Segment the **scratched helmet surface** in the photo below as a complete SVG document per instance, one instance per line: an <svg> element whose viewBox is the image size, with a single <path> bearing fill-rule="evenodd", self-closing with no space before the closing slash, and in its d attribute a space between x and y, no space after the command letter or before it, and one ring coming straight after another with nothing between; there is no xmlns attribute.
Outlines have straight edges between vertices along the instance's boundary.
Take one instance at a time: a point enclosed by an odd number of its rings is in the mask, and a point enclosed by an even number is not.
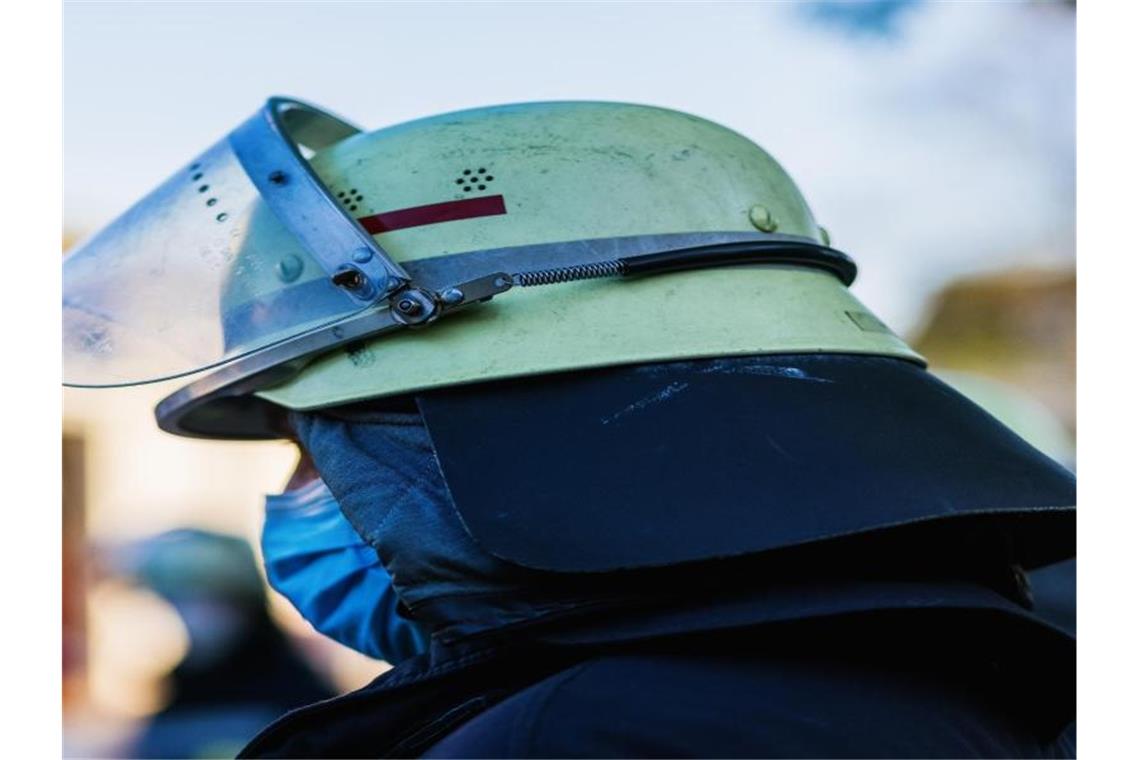
<svg viewBox="0 0 1140 760"><path fill-rule="evenodd" d="M311 165L342 204L400 263L504 247L573 241L693 233L767 233L823 243L824 234L789 175L765 151L735 131L685 113L653 107L603 102L554 102L491 107L446 114L350 137L315 155ZM517 291L422 329L388 335L327 354L285 383L259 392L260 397L287 408L307 409L460 384L586 368L675 359L748 354L834 352L921 359L866 309L833 274L807 267L758 265L684 272L630 281L592 280ZM278 263L260 269L279 272Z"/></svg>

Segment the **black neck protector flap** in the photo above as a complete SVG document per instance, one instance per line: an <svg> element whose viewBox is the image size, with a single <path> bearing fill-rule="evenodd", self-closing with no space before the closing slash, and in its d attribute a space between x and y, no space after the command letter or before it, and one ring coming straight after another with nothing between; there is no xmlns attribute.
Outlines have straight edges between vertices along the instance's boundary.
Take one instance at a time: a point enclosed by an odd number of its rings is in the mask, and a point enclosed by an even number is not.
<svg viewBox="0 0 1140 760"><path fill-rule="evenodd" d="M574 573L646 568L747 555L924 522L978 519L997 525L1010 544L1011 561L1033 568L1074 555L1075 478L1068 472L927 371L903 360L835 355L796 355L712 359L620 368L453 388L423 394L417 398L457 511L470 535L493 556L530 569Z"/></svg>

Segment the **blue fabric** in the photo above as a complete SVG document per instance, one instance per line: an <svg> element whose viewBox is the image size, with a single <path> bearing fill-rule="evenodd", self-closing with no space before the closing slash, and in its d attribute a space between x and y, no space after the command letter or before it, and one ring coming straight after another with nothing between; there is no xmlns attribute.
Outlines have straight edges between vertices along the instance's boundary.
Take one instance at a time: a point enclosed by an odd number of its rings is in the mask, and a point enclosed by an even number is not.
<svg viewBox="0 0 1140 760"><path fill-rule="evenodd" d="M416 397L451 497L467 531L489 554L523 567L562 573L609 572L749 555L927 522L986 522L1010 538L1014 562L1030 569L1074 555L1076 478L966 398L917 365L896 359L825 354L723 358L625 367L445 388Z"/></svg>
<svg viewBox="0 0 1140 760"><path fill-rule="evenodd" d="M291 414L291 423L353 527L378 554L401 598L413 612L428 601L455 598L477 599L481 610L499 600L509 605L511 597L520 591L517 569L485 553L468 534L454 510L427 432L419 413L384 413L354 414L350 420L329 414Z"/></svg>
<svg viewBox="0 0 1140 760"><path fill-rule="evenodd" d="M475 717L422 755L431 758L476 757L520 758L601 757L901 757L1076 757L1068 736L1046 735L993 694L1001 685L971 662L897 661L782 652L765 655L710 651L706 655L642 654L596 658L539 682Z"/></svg>
<svg viewBox="0 0 1140 760"><path fill-rule="evenodd" d="M292 714L245 749L246 756L415 756L467 722L431 752L436 756L728 756L1066 756L1072 749L1056 739L1072 716L1073 642L1024 611L1012 563L1040 564L1072 554L1072 480L955 392L900 361L774 357L630 368L427 393L417 398L421 414L394 412L383 401L290 415L293 428L361 538L374 547L415 618L433 625L432 649L354 694ZM682 653L662 652L667 638L687 642ZM442 631L438 621L463 623L464 631ZM947 582L963 587L962 598L947 596Z"/></svg>
<svg viewBox="0 0 1140 760"><path fill-rule="evenodd" d="M678 594L677 605L705 602L684 620L663 621L631 640L622 629L606 640L610 610L596 613L597 634L587 646L534 646L516 637L493 646L462 644L450 649L434 638L431 654L405 663L357 692L294 712L267 729L242 752L242 757L416 757L441 740L430 756L487 757L510 756L635 756L639 745L651 756L793 755L827 757L845 743L848 756L1050 756L1072 752L1060 731L1075 713L1075 644L1070 638L1037 622L1014 605L969 609L970 605L993 606L992 592L962 588L948 599L946 586L909 583L887 599L884 587L818 589L810 612L801 608L790 591L781 602L768 594L752 602L754 624L699 594ZM555 675L582 664L588 690L579 691ZM892 708L909 718L916 713L922 721L890 734ZM861 681L867 682L880 704L861 705ZM612 663L647 660L648 680L633 669ZM766 722L754 727L720 720L723 714ZM817 739L811 731L817 722L834 729ZM614 735L608 728L635 724L628 736ZM846 718L845 707L875 723ZM729 723L724 735L703 730ZM592 696L595 688L621 697ZM550 677L549 687L528 688ZM705 626L732 622L715 632ZM747 603L732 599L724 601L738 608ZM789 709L778 711L786 695Z"/></svg>
<svg viewBox="0 0 1140 760"><path fill-rule="evenodd" d="M604 571L668 567L680 563L752 555L928 523L936 545L948 545L950 522L976 522L994 543L1016 547L1016 560L1029 565L1071 553L1074 492L1073 476L1030 447L958 393L906 362L868 357L748 357L611 369L532 382L508 382L430 392L416 398L421 413L393 411L381 401L290 415L292 426L358 533L376 549L402 599L419 619L443 635L474 632L567 612L570 607L611 595L614 583L589 584ZM663 399L653 394L677 382L685 391Z"/></svg>
<svg viewBox="0 0 1140 760"><path fill-rule="evenodd" d="M293 491L267 497L265 521L262 534L262 547L267 575L271 586L284 595L314 628L342 644L370 656L396 663L426 651L427 636L416 624L401 617L397 610L399 599L374 549L364 542L346 519L333 495L320 479Z"/></svg>
<svg viewBox="0 0 1140 760"><path fill-rule="evenodd" d="M1077 622L1076 581L1077 563L1076 558L1041 568L1030 574L1034 608L1038 615L1075 637Z"/></svg>

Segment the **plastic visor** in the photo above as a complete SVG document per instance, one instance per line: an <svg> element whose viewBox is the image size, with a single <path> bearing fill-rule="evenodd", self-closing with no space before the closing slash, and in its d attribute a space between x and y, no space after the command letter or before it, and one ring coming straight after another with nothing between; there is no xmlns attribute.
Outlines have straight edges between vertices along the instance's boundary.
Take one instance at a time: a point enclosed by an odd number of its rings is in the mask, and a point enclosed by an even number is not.
<svg viewBox="0 0 1140 760"><path fill-rule="evenodd" d="M356 133L356 128L298 102L275 99L242 126L194 160L64 260L63 277L64 384L87 386L127 385L166 379L211 367L349 316L374 303L402 272L332 198L302 156L301 145L315 150ZM350 268L360 275L352 288L335 285L330 277Z"/></svg>

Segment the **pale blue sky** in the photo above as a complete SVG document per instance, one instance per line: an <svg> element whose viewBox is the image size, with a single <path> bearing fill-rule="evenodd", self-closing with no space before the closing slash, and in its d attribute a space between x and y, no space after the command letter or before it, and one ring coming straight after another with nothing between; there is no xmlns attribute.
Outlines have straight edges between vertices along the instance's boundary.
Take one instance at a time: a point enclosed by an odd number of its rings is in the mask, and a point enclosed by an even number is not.
<svg viewBox="0 0 1140 760"><path fill-rule="evenodd" d="M752 138L776 156L799 182L817 217L863 268L856 292L899 330L911 329L921 320L921 304L933 288L956 274L1026 261L1065 261L1073 258L1073 11L1057 5L1005 3L922 3L893 15L891 34L844 27L829 16L782 3L352 3L342 2L65 3L65 225L85 233L108 221L253 110L270 94L288 94L320 104L370 129L444 111L502 102L557 99L629 100L677 108L722 122Z"/></svg>

